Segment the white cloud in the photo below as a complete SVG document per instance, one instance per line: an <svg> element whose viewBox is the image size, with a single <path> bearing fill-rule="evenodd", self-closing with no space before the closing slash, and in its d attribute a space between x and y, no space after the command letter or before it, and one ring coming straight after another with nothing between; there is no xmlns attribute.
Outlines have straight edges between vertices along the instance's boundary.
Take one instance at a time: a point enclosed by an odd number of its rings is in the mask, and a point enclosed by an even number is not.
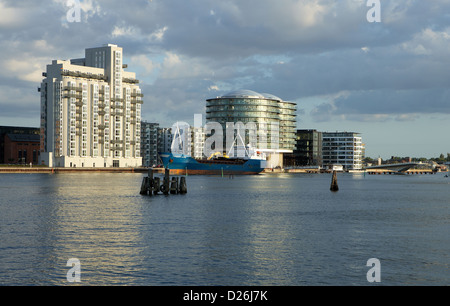
<svg viewBox="0 0 450 306"><path fill-rule="evenodd" d="M28 58L24 59L11 59L7 61L4 61L2 66L5 67L1 73L2 75L6 76L14 77L20 80L38 83L42 80L42 76L43 66L41 63L42 59L34 58Z"/></svg>
<svg viewBox="0 0 450 306"><path fill-rule="evenodd" d="M160 68L160 64L153 61L143 54L139 54L141 55L136 55L131 57L131 63L136 66L143 68L143 76L147 76L153 74L156 70Z"/></svg>
<svg viewBox="0 0 450 306"><path fill-rule="evenodd" d="M21 7L9 6L4 3L0 1L0 30L11 30L15 29L20 28L27 24L32 15L33 11L33 7Z"/></svg>
<svg viewBox="0 0 450 306"><path fill-rule="evenodd" d="M210 66L210 62L199 58L191 58L171 52L167 52L161 66L161 72L160 77L164 79L175 79L188 78L207 79L212 77L214 73L213 67Z"/></svg>
<svg viewBox="0 0 450 306"><path fill-rule="evenodd" d="M113 30L111 34L112 38L116 38L122 36L130 36L134 37L138 35L140 35L140 31L138 28L131 26L118 26L116 25Z"/></svg>
<svg viewBox="0 0 450 306"><path fill-rule="evenodd" d="M169 27L165 26L153 32L148 36L150 41L162 41L164 37L165 32L169 29L167 28Z"/></svg>
<svg viewBox="0 0 450 306"><path fill-rule="evenodd" d="M448 51L450 48L450 28L446 28L445 30L441 31L435 31L430 28L426 28L420 32L415 34L414 37L410 40L401 44L401 47L407 52L417 55L427 55L448 56Z"/></svg>

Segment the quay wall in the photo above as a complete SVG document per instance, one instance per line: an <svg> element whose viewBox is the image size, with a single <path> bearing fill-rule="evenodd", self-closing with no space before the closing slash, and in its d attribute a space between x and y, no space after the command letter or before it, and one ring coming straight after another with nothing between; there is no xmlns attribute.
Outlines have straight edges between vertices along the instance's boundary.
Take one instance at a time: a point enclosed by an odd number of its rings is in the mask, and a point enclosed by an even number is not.
<svg viewBox="0 0 450 306"><path fill-rule="evenodd" d="M81 172L104 173L147 173L149 168L61 168L39 167L0 167L0 174L5 173L72 173ZM164 168L157 168L152 170L156 173L164 173Z"/></svg>

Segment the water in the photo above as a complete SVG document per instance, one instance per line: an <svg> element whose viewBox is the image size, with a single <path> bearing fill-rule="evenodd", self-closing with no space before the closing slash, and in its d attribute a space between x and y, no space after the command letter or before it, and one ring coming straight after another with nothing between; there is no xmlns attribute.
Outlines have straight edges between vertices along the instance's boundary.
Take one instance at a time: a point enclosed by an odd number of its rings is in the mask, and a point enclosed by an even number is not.
<svg viewBox="0 0 450 306"><path fill-rule="evenodd" d="M138 195L143 174L72 173L68 174L0 174L0 285L69 285L66 275L70 268L65 265L70 258L78 258L81 264L81 285L198 285L257 286L338 285L369 285L366 275L370 268L365 265L369 258L378 258L381 264L381 285L450 285L450 179L442 175L390 176L339 174L338 179L340 191L335 193L329 191L331 176L326 174L237 176L233 178L216 176L188 176L187 181L188 193L184 195L156 196L151 197Z"/></svg>

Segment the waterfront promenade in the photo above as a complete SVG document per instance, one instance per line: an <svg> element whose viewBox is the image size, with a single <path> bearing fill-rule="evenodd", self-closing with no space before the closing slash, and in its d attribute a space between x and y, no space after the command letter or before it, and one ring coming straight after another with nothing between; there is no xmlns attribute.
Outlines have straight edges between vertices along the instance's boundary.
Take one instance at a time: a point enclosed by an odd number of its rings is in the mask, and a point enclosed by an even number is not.
<svg viewBox="0 0 450 306"><path fill-rule="evenodd" d="M140 167L142 168L64 168L60 167L56 168L44 167L36 166L38 167L0 167L0 174L3 173L64 173L87 172L110 173L144 173L148 172L148 168ZM153 172L159 173L163 173L165 169L161 168L155 168Z"/></svg>
<svg viewBox="0 0 450 306"><path fill-rule="evenodd" d="M38 166L32 167L0 167L0 174L3 173L64 173L87 172L110 173L147 173L149 168L142 167L136 168L66 168L60 167L54 168ZM274 173L299 173L310 174L326 172L332 172L330 171L321 171L318 169L313 168L309 169L266 169L262 172L267 174ZM436 174L437 172L430 169L412 169L405 172L404 174L410 175L417 174ZM383 169L371 169L366 171L366 174L374 175L387 174L395 174L396 171L394 171ZM164 173L164 168L153 168L154 173ZM363 169L360 173L364 173Z"/></svg>

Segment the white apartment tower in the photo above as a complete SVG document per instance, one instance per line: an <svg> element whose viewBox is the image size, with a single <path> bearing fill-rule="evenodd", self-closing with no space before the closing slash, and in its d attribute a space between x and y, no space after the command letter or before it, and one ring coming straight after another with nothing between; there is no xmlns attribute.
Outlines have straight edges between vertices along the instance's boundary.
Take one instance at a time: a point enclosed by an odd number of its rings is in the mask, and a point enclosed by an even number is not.
<svg viewBox="0 0 450 306"><path fill-rule="evenodd" d="M123 49L115 45L109 44L102 47L85 49L85 58L68 60L53 60L43 75L44 79L39 90L41 94L41 162L51 167L138 167L142 165L142 160L140 151L141 119L142 94L135 73L124 71L127 66L123 64Z"/></svg>
<svg viewBox="0 0 450 306"><path fill-rule="evenodd" d="M322 152L323 164L324 166L336 164L342 165L345 170L362 170L362 161L364 157L364 145L362 142L362 138L359 133L349 132L322 132Z"/></svg>

